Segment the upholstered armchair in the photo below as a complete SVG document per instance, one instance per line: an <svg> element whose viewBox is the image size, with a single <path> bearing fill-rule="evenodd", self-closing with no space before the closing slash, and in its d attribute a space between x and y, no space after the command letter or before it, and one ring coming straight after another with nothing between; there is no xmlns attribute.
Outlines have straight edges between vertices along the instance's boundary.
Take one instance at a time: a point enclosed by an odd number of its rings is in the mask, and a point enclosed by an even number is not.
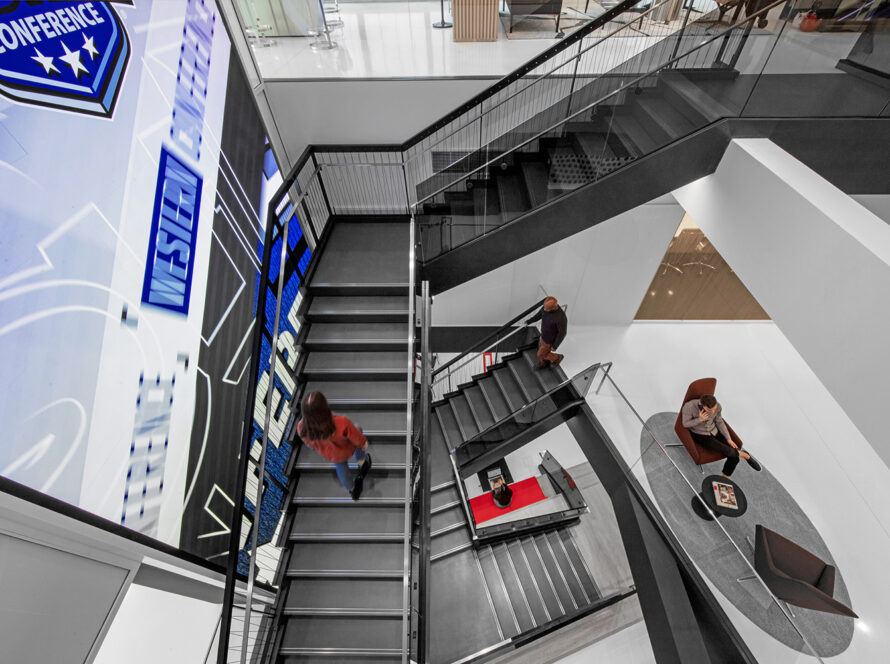
<svg viewBox="0 0 890 664"><path fill-rule="evenodd" d="M836 568L827 563L790 540L758 524L756 526L754 567L760 577L776 597L790 604L814 610L857 618L857 614L848 607L833 598Z"/></svg>
<svg viewBox="0 0 890 664"><path fill-rule="evenodd" d="M682 425L682 406L692 399L696 399L706 394L714 394L717 381L716 378L703 378L695 381L689 385L676 420L674 429L677 436L695 463L700 466L704 464L723 459L722 455L712 450L703 447L695 443L687 428ZM741 440L727 422L726 425L732 439L738 446L742 446Z"/></svg>

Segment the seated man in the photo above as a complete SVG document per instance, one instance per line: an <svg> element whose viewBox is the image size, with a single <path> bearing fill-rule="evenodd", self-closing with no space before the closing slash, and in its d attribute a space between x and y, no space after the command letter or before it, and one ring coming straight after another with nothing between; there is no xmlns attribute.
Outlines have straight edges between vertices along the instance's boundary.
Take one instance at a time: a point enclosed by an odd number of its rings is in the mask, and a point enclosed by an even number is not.
<svg viewBox="0 0 890 664"><path fill-rule="evenodd" d="M729 478L738 464L740 458L744 458L755 471L761 470L760 464L748 453L742 450L733 440L722 417L722 408L713 395L704 395L700 398L691 400L682 407L682 423L684 427L688 428L694 441L701 446L724 455L726 459L722 472L724 477Z"/></svg>
<svg viewBox="0 0 890 664"><path fill-rule="evenodd" d="M503 477L498 477L492 481L492 493L495 504L499 507L504 508L508 507L512 500L513 491L507 484Z"/></svg>

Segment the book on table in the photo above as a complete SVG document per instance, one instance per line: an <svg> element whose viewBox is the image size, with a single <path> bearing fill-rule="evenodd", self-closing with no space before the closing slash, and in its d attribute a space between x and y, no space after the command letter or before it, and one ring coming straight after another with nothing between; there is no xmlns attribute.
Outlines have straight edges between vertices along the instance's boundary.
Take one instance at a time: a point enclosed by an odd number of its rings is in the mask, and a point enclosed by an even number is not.
<svg viewBox="0 0 890 664"><path fill-rule="evenodd" d="M715 497L716 504L721 507L733 509L739 509L738 502L733 486L725 483L714 481L712 485Z"/></svg>

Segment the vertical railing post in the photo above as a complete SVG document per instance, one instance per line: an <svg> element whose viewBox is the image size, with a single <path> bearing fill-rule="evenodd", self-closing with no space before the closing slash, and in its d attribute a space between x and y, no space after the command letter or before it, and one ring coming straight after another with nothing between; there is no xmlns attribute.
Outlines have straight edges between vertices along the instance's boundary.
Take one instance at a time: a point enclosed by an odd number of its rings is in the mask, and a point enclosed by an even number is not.
<svg viewBox="0 0 890 664"><path fill-rule="evenodd" d="M672 60L676 57L689 20L693 5L693 0L689 0L689 3L683 21L681 28L677 33L675 45L669 60ZM671 68L675 68L677 63L674 63Z"/></svg>
<svg viewBox="0 0 890 664"><path fill-rule="evenodd" d="M429 640L430 596L427 591L430 569L430 541L431 495L430 491L431 471L431 432L430 409L431 381L431 358L429 342L431 319L431 303L429 281L423 281L421 295L422 317L421 340L421 392L420 413L422 418L421 463L421 507L420 566L421 576L419 580L418 595L420 619L419 623L421 630L418 640L418 664L425 664L429 650Z"/></svg>

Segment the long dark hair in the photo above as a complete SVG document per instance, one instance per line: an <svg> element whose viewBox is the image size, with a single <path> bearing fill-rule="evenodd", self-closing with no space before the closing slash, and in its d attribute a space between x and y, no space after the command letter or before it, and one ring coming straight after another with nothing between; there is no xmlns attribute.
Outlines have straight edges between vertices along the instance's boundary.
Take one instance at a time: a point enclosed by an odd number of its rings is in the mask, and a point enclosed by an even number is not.
<svg viewBox="0 0 890 664"><path fill-rule="evenodd" d="M301 408L302 416L301 436L309 440L323 440L328 438L335 432L335 427L332 414L325 396L320 392L315 391L306 395L302 401Z"/></svg>

